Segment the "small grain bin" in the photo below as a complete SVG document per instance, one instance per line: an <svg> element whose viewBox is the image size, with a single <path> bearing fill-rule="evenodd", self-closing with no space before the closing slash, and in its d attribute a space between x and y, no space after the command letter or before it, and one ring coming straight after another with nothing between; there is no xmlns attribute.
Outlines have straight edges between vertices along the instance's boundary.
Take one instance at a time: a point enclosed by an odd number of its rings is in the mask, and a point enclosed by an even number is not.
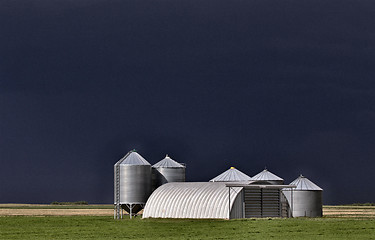
<svg viewBox="0 0 375 240"><path fill-rule="evenodd" d="M133 150L129 152L114 165L114 194L115 214L115 218L120 218L120 209L121 211L121 217L122 215L122 209L128 212L131 216L139 212L143 207L151 193L151 165L139 154Z"/></svg>
<svg viewBox="0 0 375 240"><path fill-rule="evenodd" d="M269 184L276 185L283 185L285 180L272 173L266 169L264 169L264 170L253 177L252 176L251 180L256 181L268 182Z"/></svg>
<svg viewBox="0 0 375 240"><path fill-rule="evenodd" d="M177 162L171 158L167 155L166 156L166 157L157 163L152 166L152 174L153 190L162 185L169 182L185 182L185 177L186 169L185 165L182 164Z"/></svg>
<svg viewBox="0 0 375 240"><path fill-rule="evenodd" d="M322 217L322 188L321 188L302 175L288 185L294 185L297 187L293 190L289 189L283 189L283 192L289 203L292 209L292 217Z"/></svg>
<svg viewBox="0 0 375 240"><path fill-rule="evenodd" d="M251 177L238 170L234 167L229 167L231 168L222 173L209 181L212 182L243 182L250 181L251 179Z"/></svg>

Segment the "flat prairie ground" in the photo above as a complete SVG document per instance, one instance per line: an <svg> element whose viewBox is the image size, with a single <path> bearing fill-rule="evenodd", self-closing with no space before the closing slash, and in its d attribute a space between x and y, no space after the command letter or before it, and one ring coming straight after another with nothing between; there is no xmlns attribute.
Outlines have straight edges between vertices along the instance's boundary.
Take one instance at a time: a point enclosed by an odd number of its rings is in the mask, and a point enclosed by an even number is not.
<svg viewBox="0 0 375 240"><path fill-rule="evenodd" d="M73 216L77 215L92 216L113 216L114 211L113 209L113 205L109 204L78 205L60 205L38 204L0 204L0 216ZM356 218L360 217L365 218L375 218L375 206L323 206L323 213L324 217L333 217Z"/></svg>
<svg viewBox="0 0 375 240"><path fill-rule="evenodd" d="M108 204L96 205L60 205L38 204L0 204L0 216L78 216L82 215L87 216L113 216L114 211L113 209L113 205Z"/></svg>
<svg viewBox="0 0 375 240"><path fill-rule="evenodd" d="M20 205L0 204L0 239L132 239L286 239L290 240L299 239L375 239L375 207L337 206L325 206L323 212L325 217L319 218L291 218L287 219L273 218L228 220L176 219L142 219L138 217L131 219L127 217L121 220L113 220L113 205L63 206L39 205Z"/></svg>

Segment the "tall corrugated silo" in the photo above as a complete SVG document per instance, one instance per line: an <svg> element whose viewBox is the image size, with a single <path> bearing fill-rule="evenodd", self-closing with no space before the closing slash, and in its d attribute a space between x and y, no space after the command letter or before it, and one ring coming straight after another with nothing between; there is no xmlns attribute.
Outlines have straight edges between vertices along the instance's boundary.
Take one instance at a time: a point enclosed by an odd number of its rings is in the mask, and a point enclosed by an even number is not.
<svg viewBox="0 0 375 240"><path fill-rule="evenodd" d="M294 185L297 187L294 189L283 189L283 192L289 203L292 209L292 217L322 217L322 193L323 189L318 186L302 175L299 176L299 177L288 185Z"/></svg>
<svg viewBox="0 0 375 240"><path fill-rule="evenodd" d="M269 184L276 185L283 185L285 180L272 173L266 169L264 169L264 170L253 177L252 176L251 180L256 181L268 182Z"/></svg>
<svg viewBox="0 0 375 240"><path fill-rule="evenodd" d="M152 166L152 174L153 190L162 185L169 182L185 182L186 172L186 166L182 164L177 162L171 158L167 155L166 156L166 157L157 163Z"/></svg>
<svg viewBox="0 0 375 240"><path fill-rule="evenodd" d="M222 173L209 181L212 182L243 182L250 181L251 179L251 177L245 174L233 167L229 167L231 168Z"/></svg>
<svg viewBox="0 0 375 240"><path fill-rule="evenodd" d="M130 214L130 218L134 214L138 213L144 206L151 193L151 165L139 154L134 150L129 152L114 165L114 194L115 214L115 218L119 218L122 217L122 208Z"/></svg>

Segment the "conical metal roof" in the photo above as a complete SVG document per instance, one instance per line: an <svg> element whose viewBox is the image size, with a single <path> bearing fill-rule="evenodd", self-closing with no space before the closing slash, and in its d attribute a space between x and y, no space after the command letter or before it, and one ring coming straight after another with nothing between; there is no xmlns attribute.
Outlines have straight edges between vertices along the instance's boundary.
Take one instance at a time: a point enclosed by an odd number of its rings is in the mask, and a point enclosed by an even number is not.
<svg viewBox="0 0 375 240"><path fill-rule="evenodd" d="M171 158L167 155L166 156L166 157L152 166L155 168L185 168L185 166L177 162Z"/></svg>
<svg viewBox="0 0 375 240"><path fill-rule="evenodd" d="M118 161L117 164L134 165L149 165L151 164L147 161L139 154L133 150L129 152L126 155Z"/></svg>
<svg viewBox="0 0 375 240"><path fill-rule="evenodd" d="M264 169L264 170L253 177L252 176L251 180L258 181L262 180L263 181L281 181L285 180L272 173L266 169Z"/></svg>
<svg viewBox="0 0 375 240"><path fill-rule="evenodd" d="M234 168L235 167L231 167L231 168L214 178L209 181L212 182L235 182L246 181L250 181L251 179L251 177Z"/></svg>
<svg viewBox="0 0 375 240"><path fill-rule="evenodd" d="M296 185L296 188L292 190L305 190L318 191L322 191L323 189L318 186L308 179L302 175L299 176L299 177L289 184L290 185Z"/></svg>

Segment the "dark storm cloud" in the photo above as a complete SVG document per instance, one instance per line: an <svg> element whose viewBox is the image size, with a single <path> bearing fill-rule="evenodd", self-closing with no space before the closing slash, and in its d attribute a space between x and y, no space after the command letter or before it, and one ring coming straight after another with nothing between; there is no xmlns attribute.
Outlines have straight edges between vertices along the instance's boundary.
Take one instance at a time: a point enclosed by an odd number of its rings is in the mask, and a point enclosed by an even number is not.
<svg viewBox="0 0 375 240"><path fill-rule="evenodd" d="M302 173L325 189L325 203L338 203L358 201L370 201L374 196L357 188L359 183L369 181L375 155L375 95L374 68L375 63L374 4L369 1L100 1L0 1L0 158L3 164L0 173L2 202L40 202L84 200L91 202L112 202L112 168L114 163L128 151L135 148L151 163L159 162L167 152L176 160L187 163L187 178L192 181L206 181L233 165L250 175L254 175L266 167L289 182ZM347 187L341 185L343 179L349 180Z"/></svg>

